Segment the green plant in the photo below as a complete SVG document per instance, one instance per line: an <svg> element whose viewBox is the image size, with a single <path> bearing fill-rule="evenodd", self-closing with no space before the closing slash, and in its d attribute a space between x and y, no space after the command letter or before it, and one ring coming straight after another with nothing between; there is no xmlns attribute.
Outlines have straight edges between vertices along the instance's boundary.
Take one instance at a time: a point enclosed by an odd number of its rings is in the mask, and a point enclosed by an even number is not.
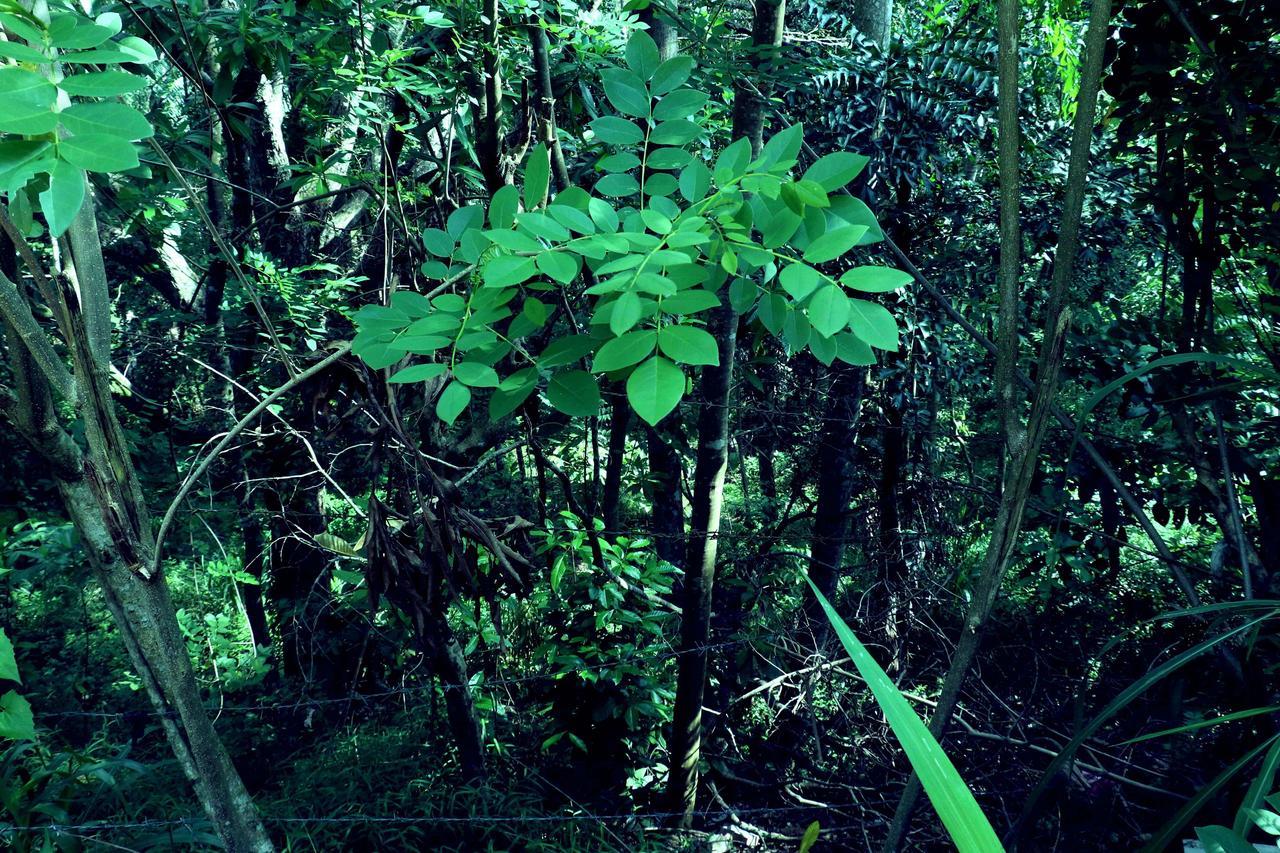
<svg viewBox="0 0 1280 853"><path fill-rule="evenodd" d="M30 705L22 695L13 690L9 690L0 696L0 737L12 739L31 740L35 738L33 714ZM21 685L21 679L18 671L13 644L0 627L0 682L13 682Z"/></svg>
<svg viewBox="0 0 1280 853"><path fill-rule="evenodd" d="M968 787L927 727L911 708L907 700L811 580L810 586L859 673L868 685L953 841L961 853L993 853L1004 850L1001 843Z"/></svg>
<svg viewBox="0 0 1280 853"><path fill-rule="evenodd" d="M911 278L888 267L860 266L832 275L821 267L880 237L873 214L859 199L836 193L859 174L867 158L847 153L828 154L794 177L803 141L799 124L774 135L755 158L747 139L737 140L709 159L707 127L699 121L709 97L686 85L695 65L687 55L661 62L652 38L637 32L626 44L627 67L602 72L605 95L618 113L591 121L591 141L604 147L593 192L569 186L550 196L551 157L546 145L536 146L525 163L522 187L504 186L493 195L487 214L475 205L452 213L444 228L425 229L423 242L436 259L422 265L424 275L441 283L430 297L402 289L386 305L365 306L355 315L358 331L352 349L374 369L390 368L409 355L432 358L394 371L390 383L428 383L438 417L451 424L470 406L474 391L492 389L488 414L496 421L519 407L541 387L550 406L574 418L595 415L601 407L599 375L624 384L628 404L650 425L666 417L687 394L690 370L719 363L716 340L704 327L705 313L720 305L722 288L735 309L757 321L794 354L806 349L822 363L873 364L872 347L896 351L899 331L890 312L878 303L848 294L892 292ZM563 307L579 298L585 329Z"/></svg>

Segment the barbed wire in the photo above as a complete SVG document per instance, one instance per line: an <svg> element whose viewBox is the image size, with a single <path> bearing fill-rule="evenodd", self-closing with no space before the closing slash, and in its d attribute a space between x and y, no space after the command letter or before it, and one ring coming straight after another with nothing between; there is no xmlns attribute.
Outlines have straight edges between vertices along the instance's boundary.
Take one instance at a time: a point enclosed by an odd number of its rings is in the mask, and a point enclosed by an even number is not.
<svg viewBox="0 0 1280 853"><path fill-rule="evenodd" d="M674 820L688 816L706 821L727 820L745 816L754 817L811 812L837 812L845 810L865 810L871 803L864 801L839 804L741 807L698 810L688 813L681 811L646 811L597 814L524 815L510 814L488 815L345 815L288 817L284 816L262 816L263 823L282 825L410 825L414 824L469 825L485 824L494 825L597 823ZM131 829L200 828L208 825L207 818L193 817L161 818L114 822L58 823L30 826L0 825L0 837L10 837L21 833L54 832L100 832ZM857 827L828 827L827 832ZM881 798L880 803L888 802L888 798Z"/></svg>

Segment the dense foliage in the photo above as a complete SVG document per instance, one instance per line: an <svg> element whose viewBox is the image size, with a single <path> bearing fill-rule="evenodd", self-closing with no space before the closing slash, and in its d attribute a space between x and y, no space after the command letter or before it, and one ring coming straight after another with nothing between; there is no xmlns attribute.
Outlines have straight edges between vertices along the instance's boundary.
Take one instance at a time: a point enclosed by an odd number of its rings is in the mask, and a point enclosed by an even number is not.
<svg viewBox="0 0 1280 853"><path fill-rule="evenodd" d="M1280 837L1280 476L1280 6L1243 0L1027 3L756 0L753 4L450 2L416 8L389 3L0 0L0 840L11 849L834 850L1181 850L1184 838L1229 853Z"/></svg>

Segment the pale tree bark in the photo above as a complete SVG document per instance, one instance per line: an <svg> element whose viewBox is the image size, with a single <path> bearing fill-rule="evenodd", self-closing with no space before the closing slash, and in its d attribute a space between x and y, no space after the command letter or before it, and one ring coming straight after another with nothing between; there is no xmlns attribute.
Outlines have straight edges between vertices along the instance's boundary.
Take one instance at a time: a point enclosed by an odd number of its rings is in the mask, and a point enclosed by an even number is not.
<svg viewBox="0 0 1280 853"><path fill-rule="evenodd" d="M708 323L708 331L718 338L719 364L705 368L700 381L700 408L689 539L686 549L677 688L669 750L668 796L673 810L683 813L682 824L689 825L695 808L701 750L703 701L707 674L707 651L724 485L728 461L730 388L735 355L738 317L727 298ZM785 0L756 0L750 61L757 71L782 43ZM753 158L762 150L764 100L749 80L736 87L732 136L751 140Z"/></svg>
<svg viewBox="0 0 1280 853"><path fill-rule="evenodd" d="M92 187L87 187L86 203L55 254L63 265L58 279L47 275L29 250L22 253L41 293L54 298L60 329L71 358L70 368L56 355L44 330L39 327L23 292L9 276L0 274L0 307L17 394L6 416L49 466L65 508L78 533L133 664L159 718L180 767L194 785L200 803L228 850L258 852L273 849L250 797L206 714L162 572L156 570L150 520L123 431L118 421L109 384L110 302L94 214ZM83 451L58 420L53 405L54 393L74 404L84 428L85 447ZM2 224L15 245L26 245L6 217ZM52 281L73 283L54 293Z"/></svg>
<svg viewBox="0 0 1280 853"><path fill-rule="evenodd" d="M1111 0L1094 0L1083 50L1081 77L1061 223L1032 408L1024 429L1013 410L1016 400L1011 390L1002 402L1002 416L1008 409L1006 457L1005 475L998 513L962 632L929 727L935 738L942 739L978 650L1004 578L1015 557L1025 509L1038 464L1040 447L1054 410L1053 399L1064 354L1064 342L1069 316L1064 297L1074 274L1096 106L1111 11ZM896 811L883 849L896 852L904 837L922 787L913 773ZM1001 322L997 356L1012 361L1007 380L1016 382L1017 327ZM1002 237L1017 230L1016 220L1006 232L1006 205L1019 199L1005 192L1010 176L1005 170L1016 165L1017 150L1007 157L1001 139ZM1017 0L1000 0L1001 51L1017 40L1005 30L1018 25ZM1017 65L1007 66L1002 55L1000 94L1003 120L1010 96L1016 98L1016 88L1006 87L1005 75L1017 72Z"/></svg>
<svg viewBox="0 0 1280 853"><path fill-rule="evenodd" d="M851 9L852 23L859 32L878 47L882 53L888 50L892 30L893 0L854 0Z"/></svg>
<svg viewBox="0 0 1280 853"><path fill-rule="evenodd" d="M675 22L678 6L677 0L665 0L660 4L651 1L647 6L639 11L639 19L647 28L650 35L654 40L659 50L660 58L664 61L674 57L678 52L678 33Z"/></svg>

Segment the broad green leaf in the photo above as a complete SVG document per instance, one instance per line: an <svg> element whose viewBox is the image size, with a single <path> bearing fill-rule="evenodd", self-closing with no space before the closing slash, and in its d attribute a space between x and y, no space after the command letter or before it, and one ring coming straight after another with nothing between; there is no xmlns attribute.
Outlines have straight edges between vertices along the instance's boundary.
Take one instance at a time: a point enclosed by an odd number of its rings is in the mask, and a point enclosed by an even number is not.
<svg viewBox="0 0 1280 853"><path fill-rule="evenodd" d="M647 33L637 30L629 38L625 48L625 56L626 62L630 69L644 81L650 80L661 63L660 54L656 44L651 36Z"/></svg>
<svg viewBox="0 0 1280 853"><path fill-rule="evenodd" d="M640 319L642 315L642 306L639 296L634 292L628 291L621 294L614 303L609 319L609 325L612 332L616 335L620 335L630 330Z"/></svg>
<svg viewBox="0 0 1280 853"><path fill-rule="evenodd" d="M1223 826L1215 825L1196 827L1196 836L1202 842L1204 853L1257 853L1257 849L1234 831Z"/></svg>
<svg viewBox="0 0 1280 853"><path fill-rule="evenodd" d="M57 96L57 89L40 74L17 67L2 67L0 71L0 131L18 134L29 135L48 133L56 128L59 118L51 110Z"/></svg>
<svg viewBox="0 0 1280 853"><path fill-rule="evenodd" d="M58 85L60 89L74 96L100 98L113 97L141 90L147 85L147 80L139 75L117 70L109 70L72 75L64 78Z"/></svg>
<svg viewBox="0 0 1280 853"><path fill-rule="evenodd" d="M550 168L550 159L548 150L545 144L539 143L530 153L525 168L523 194L524 207L527 211L531 211L541 206L546 198L549 186Z"/></svg>
<svg viewBox="0 0 1280 853"><path fill-rule="evenodd" d="M679 292L675 295L662 300L661 307L664 313L675 315L689 315L719 306L721 303L719 298L711 292L701 289L692 289Z"/></svg>
<svg viewBox="0 0 1280 853"><path fill-rule="evenodd" d="M687 119L680 118L662 122L654 128L649 137L651 143L657 145L683 145L693 141L702 133L702 127Z"/></svg>
<svg viewBox="0 0 1280 853"><path fill-rule="evenodd" d="M588 212L592 220L601 231L608 233L616 232L620 224L618 215L612 206L602 199L592 197L588 204Z"/></svg>
<svg viewBox="0 0 1280 853"><path fill-rule="evenodd" d="M587 335L571 335L553 340L543 351L537 360L537 364L544 370L577 362L595 349L597 342Z"/></svg>
<svg viewBox="0 0 1280 853"><path fill-rule="evenodd" d="M602 157L597 164L600 169L607 172L624 172L638 167L642 164L640 158L630 151L622 151Z"/></svg>
<svg viewBox="0 0 1280 853"><path fill-rule="evenodd" d="M492 258L486 265L484 271L484 282L487 287L507 287L524 282L536 274L537 268L534 259L526 256L506 255L502 255Z"/></svg>
<svg viewBox="0 0 1280 853"><path fill-rule="evenodd" d="M817 182L828 192L833 192L847 185L863 170L870 160L865 156L847 152L836 152L821 157L804 173L803 178Z"/></svg>
<svg viewBox="0 0 1280 853"><path fill-rule="evenodd" d="M813 295L806 308L806 313L814 329L825 337L830 337L845 328L848 324L850 312L849 299L841 289L831 284L821 288Z"/></svg>
<svg viewBox="0 0 1280 853"><path fill-rule="evenodd" d="M22 740L35 740L34 720L30 705L24 697L12 690L0 697L0 737Z"/></svg>
<svg viewBox="0 0 1280 853"><path fill-rule="evenodd" d="M539 270L550 278L562 284L566 284L572 281L578 274L578 263L574 256L568 253L545 250L535 257L535 262Z"/></svg>
<svg viewBox="0 0 1280 853"><path fill-rule="evenodd" d="M558 410L573 417L593 416L598 413L601 401L599 387L594 377L588 372L581 370L569 370L556 373L547 384L547 402Z"/></svg>
<svg viewBox="0 0 1280 853"><path fill-rule="evenodd" d="M387 382L399 384L425 381L443 375L447 370L447 365L440 363L414 365L401 369L388 378Z"/></svg>
<svg viewBox="0 0 1280 853"><path fill-rule="evenodd" d="M587 235L594 234L598 227L586 211L566 204L554 203L547 208L547 213L557 222L564 227L580 234ZM557 201L563 197L563 193L557 196Z"/></svg>
<svg viewBox="0 0 1280 853"><path fill-rule="evenodd" d="M888 292L896 290L911 282L913 278L910 274L890 267L874 266L859 266L846 271L841 277L840 282L850 288L864 292Z"/></svg>
<svg viewBox="0 0 1280 853"><path fill-rule="evenodd" d="M490 201L488 216L490 227L496 230L503 230L511 228L518 210L520 194L518 189L513 185L505 185L497 190L493 195Z"/></svg>
<svg viewBox="0 0 1280 853"><path fill-rule="evenodd" d="M473 204L459 208L451 213L447 219L446 230L454 240L460 240L464 233L471 230L482 228L485 217L485 210L481 205Z"/></svg>
<svg viewBox="0 0 1280 853"><path fill-rule="evenodd" d="M717 159L713 171L713 176L716 183L722 187L743 175L751 160L751 149L749 140L744 137L733 142L723 150Z"/></svg>
<svg viewBox="0 0 1280 853"><path fill-rule="evenodd" d="M63 50L76 50L93 48L104 43L115 34L111 29L84 21L78 21L76 26L65 34L55 35L51 26L51 42L54 47Z"/></svg>
<svg viewBox="0 0 1280 853"><path fill-rule="evenodd" d="M662 121L677 119L686 119L699 113L708 101L708 96L704 93L689 89L681 89L666 96L653 108L653 116L655 120Z"/></svg>
<svg viewBox="0 0 1280 853"><path fill-rule="evenodd" d="M493 368L485 364L471 361L463 361L453 365L451 372L458 381L470 387L477 388L490 388L499 386L499 379Z"/></svg>
<svg viewBox="0 0 1280 853"><path fill-rule="evenodd" d="M39 167L34 163L50 150L51 146L49 142L42 140L26 140L17 139L0 141L0 187L8 182L8 175L19 170L32 170Z"/></svg>
<svg viewBox="0 0 1280 853"><path fill-rule="evenodd" d="M489 407L490 420L496 421L501 419L523 404L537 388L538 370L531 367L522 369L504 379L490 398Z"/></svg>
<svg viewBox="0 0 1280 853"><path fill-rule="evenodd" d="M798 310L790 309L785 312L782 331L783 339L791 353L798 352L806 346L812 336L812 327L805 314Z"/></svg>
<svg viewBox="0 0 1280 853"><path fill-rule="evenodd" d="M471 390L465 385L458 381L453 381L446 386L437 400L435 410L438 417L448 425L452 425L470 402L472 394Z"/></svg>
<svg viewBox="0 0 1280 853"><path fill-rule="evenodd" d="M621 198L630 196L639 192L640 186L636 178L629 174L619 173L604 176L596 183L596 191L603 195Z"/></svg>
<svg viewBox="0 0 1280 853"><path fill-rule="evenodd" d="M49 175L49 187L39 194L40 207L45 217L50 234L55 237L61 236L67 229L83 204L85 193L85 177L81 170L59 159L55 164Z"/></svg>
<svg viewBox="0 0 1280 853"><path fill-rule="evenodd" d="M808 345L811 352L818 361L826 366L830 366L834 361L837 355L837 345L834 337L825 337L816 333L810 337Z"/></svg>
<svg viewBox="0 0 1280 853"><path fill-rule="evenodd" d="M849 364L857 366L870 366L876 364L876 357L869 345L851 333L840 333L833 337L836 345L836 357Z"/></svg>
<svg viewBox="0 0 1280 853"><path fill-rule="evenodd" d="M692 155L685 149L669 147L656 148L647 158L647 166L651 169L677 169L687 165L692 161Z"/></svg>
<svg viewBox="0 0 1280 853"><path fill-rule="evenodd" d="M0 13L0 24L12 33L30 42L37 43L43 43L46 36L43 27L36 25L26 18L10 13Z"/></svg>
<svg viewBox="0 0 1280 853"><path fill-rule="evenodd" d="M789 169L796 161L803 142L803 127L802 123L796 123L775 134L764 144L759 161L767 168L774 171L782 169Z"/></svg>
<svg viewBox="0 0 1280 853"><path fill-rule="evenodd" d="M1280 815L1272 811L1263 809L1251 808L1246 808L1245 811L1251 821L1259 828L1268 834L1275 836L1280 836Z"/></svg>
<svg viewBox="0 0 1280 853"><path fill-rule="evenodd" d="M59 113L60 122L71 132L78 135L101 134L112 135L128 140L146 139L154 134L154 130L143 114L133 108L121 103L109 102L75 104Z"/></svg>
<svg viewBox="0 0 1280 853"><path fill-rule="evenodd" d="M0 57L6 57L21 62L39 65L51 62L50 58L38 50L19 42L7 41L0 41Z"/></svg>
<svg viewBox="0 0 1280 853"><path fill-rule="evenodd" d="M804 259L811 263L823 263L840 257L854 247L866 232L865 226L850 226L846 225L835 228L815 238L804 251Z"/></svg>
<svg viewBox="0 0 1280 853"><path fill-rule="evenodd" d="M634 123L625 119L614 116L606 116L593 120L589 125L596 137L606 143L617 145L632 145L642 142L645 137L644 132Z"/></svg>
<svg viewBox="0 0 1280 853"><path fill-rule="evenodd" d="M10 640L2 629L0 629L0 680L6 680L21 683L21 679L18 671L14 649Z"/></svg>
<svg viewBox="0 0 1280 853"><path fill-rule="evenodd" d="M640 118L647 118L650 113L650 96L643 80L631 71L619 68L613 68L602 71L601 78L605 94L609 101L620 113Z"/></svg>
<svg viewBox="0 0 1280 853"><path fill-rule="evenodd" d="M592 368L596 372L605 372L617 370L637 364L653 352L657 339L657 333L652 330L640 330L626 333L605 343L594 356Z"/></svg>
<svg viewBox="0 0 1280 853"><path fill-rule="evenodd" d="M657 234L662 235L668 234L672 228L672 222L669 218L656 210L649 208L645 208L640 211L640 215L641 219L647 228Z"/></svg>
<svg viewBox="0 0 1280 853"><path fill-rule="evenodd" d="M716 338L702 328L684 325L667 325L661 329L658 335L658 348L674 362L693 365L719 365L719 350Z"/></svg>
<svg viewBox="0 0 1280 853"><path fill-rule="evenodd" d="M521 229L550 242L556 243L570 239L570 232L561 224L546 214L540 211L518 213L516 217L517 228Z"/></svg>
<svg viewBox="0 0 1280 853"><path fill-rule="evenodd" d="M856 336L873 347L888 351L897 351L899 344L897 324L890 312L880 304L858 299L849 299L850 319L850 327Z"/></svg>
<svg viewBox="0 0 1280 853"><path fill-rule="evenodd" d="M135 36L127 36L112 43L113 47L129 57L128 61L140 64L148 64L158 60L158 55L150 44Z"/></svg>
<svg viewBox="0 0 1280 853"><path fill-rule="evenodd" d="M139 163L137 152L133 143L121 137L102 134L79 134L60 140L58 147L59 157L79 168L102 173L119 172L138 167Z"/></svg>
<svg viewBox="0 0 1280 853"><path fill-rule="evenodd" d="M662 63L653 74L650 86L652 93L656 96L660 96L672 91L685 82L691 74L694 66L694 61L692 57L685 55L678 55Z"/></svg>
<svg viewBox="0 0 1280 853"><path fill-rule="evenodd" d="M797 301L802 301L816 290L821 281L821 277L817 270L805 264L799 263L793 263L783 268L779 276L779 280L784 290Z"/></svg>
<svg viewBox="0 0 1280 853"><path fill-rule="evenodd" d="M707 166L700 160L695 160L682 170L678 182L680 193L689 203L695 203L705 198L710 187L711 179L711 173Z"/></svg>
<svg viewBox="0 0 1280 853"><path fill-rule="evenodd" d="M1242 834L1247 833L1250 822L1249 812L1255 810L1264 804L1266 795L1274 789L1274 784L1277 768L1280 764L1280 739L1267 752L1255 777L1243 799L1233 825L1233 831Z"/></svg>
<svg viewBox="0 0 1280 853"><path fill-rule="evenodd" d="M858 672L870 689L896 738L906 754L926 793L960 853L1001 853L1004 848L971 792L944 751L895 685L811 580L806 579Z"/></svg>
<svg viewBox="0 0 1280 853"><path fill-rule="evenodd" d="M627 380L626 393L633 410L645 421L651 425L655 425L674 409L684 395L686 382L685 374L676 365L660 356L654 356L635 369Z"/></svg>

